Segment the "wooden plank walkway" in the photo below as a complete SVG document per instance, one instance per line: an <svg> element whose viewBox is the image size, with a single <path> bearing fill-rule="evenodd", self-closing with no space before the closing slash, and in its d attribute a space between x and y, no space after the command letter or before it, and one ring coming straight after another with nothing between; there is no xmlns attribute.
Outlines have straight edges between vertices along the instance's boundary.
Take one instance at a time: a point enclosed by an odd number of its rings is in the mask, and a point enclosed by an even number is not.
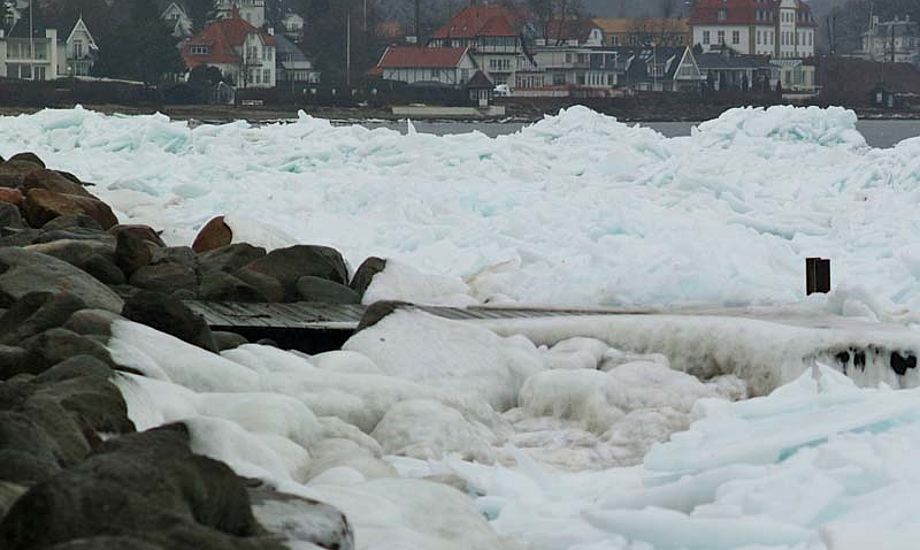
<svg viewBox="0 0 920 550"><path fill-rule="evenodd" d="M367 307L360 305L343 305L301 302L291 303L254 303L186 301L186 305L193 311L202 316L211 327L221 330L232 330L237 328L268 329L341 330L354 331ZM478 306L466 308L459 308L436 306L408 305L404 307L422 311L447 319L458 320L487 320L582 316L588 315L639 314L648 312L607 309L568 309Z"/></svg>

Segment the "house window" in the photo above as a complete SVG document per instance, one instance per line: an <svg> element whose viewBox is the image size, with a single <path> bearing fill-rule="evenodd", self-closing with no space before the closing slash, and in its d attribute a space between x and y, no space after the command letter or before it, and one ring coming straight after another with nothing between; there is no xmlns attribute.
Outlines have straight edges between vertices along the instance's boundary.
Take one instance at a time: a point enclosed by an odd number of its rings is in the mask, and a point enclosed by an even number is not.
<svg viewBox="0 0 920 550"><path fill-rule="evenodd" d="M732 43L738 45L736 44L740 44L740 31L733 31L732 38Z"/></svg>
<svg viewBox="0 0 920 550"><path fill-rule="evenodd" d="M718 42L721 46L725 44L725 31L718 31Z"/></svg>
<svg viewBox="0 0 920 550"><path fill-rule="evenodd" d="M762 42L762 31L757 31L756 40L756 42L759 46Z"/></svg>
<svg viewBox="0 0 920 550"><path fill-rule="evenodd" d="M727 9L725 8L720 8L718 12L718 19L719 21L723 21L727 20Z"/></svg>
<svg viewBox="0 0 920 550"><path fill-rule="evenodd" d="M192 55L207 55L209 52L209 47L204 45L193 45L189 48Z"/></svg>
<svg viewBox="0 0 920 550"><path fill-rule="evenodd" d="M554 73L553 76L553 85L564 85L565 83L565 77L564 73Z"/></svg>
<svg viewBox="0 0 920 550"><path fill-rule="evenodd" d="M270 69L264 69L263 72L263 83L268 84L272 83L271 82L271 73Z"/></svg>
<svg viewBox="0 0 920 550"><path fill-rule="evenodd" d="M704 31L703 34L702 40L704 45L706 45L710 44L711 35L710 31Z"/></svg>
<svg viewBox="0 0 920 550"><path fill-rule="evenodd" d="M430 72L430 77L433 79L437 79L439 76L439 70L437 69L431 69Z"/></svg>
<svg viewBox="0 0 920 550"><path fill-rule="evenodd" d="M82 40L74 40L73 46L74 54L74 58L79 58L83 56L83 45Z"/></svg>

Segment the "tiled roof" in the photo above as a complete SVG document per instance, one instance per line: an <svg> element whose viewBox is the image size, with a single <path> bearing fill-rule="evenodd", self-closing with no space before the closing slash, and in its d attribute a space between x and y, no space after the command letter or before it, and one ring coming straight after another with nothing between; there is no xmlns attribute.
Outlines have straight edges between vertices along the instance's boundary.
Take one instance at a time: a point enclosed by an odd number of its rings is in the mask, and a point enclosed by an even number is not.
<svg viewBox="0 0 920 550"><path fill-rule="evenodd" d="M437 48L415 47L388 47L377 65L381 68L453 68L458 66L467 52L468 48Z"/></svg>
<svg viewBox="0 0 920 550"><path fill-rule="evenodd" d="M264 44L273 46L276 44L275 37L255 27L240 17L234 17L217 21L208 25L198 34L183 42L181 54L188 68L191 69L203 64L216 64L237 63L241 61L238 51L242 49L248 34L259 34ZM208 46L209 53L205 55L191 54L191 46Z"/></svg>
<svg viewBox="0 0 920 550"><path fill-rule="evenodd" d="M482 89L492 89L494 86L494 84L481 70L476 72L467 84L467 88Z"/></svg>
<svg viewBox="0 0 920 550"><path fill-rule="evenodd" d="M690 31L687 19L659 18L631 19L629 18L595 18L592 22L606 34L623 34L633 32L639 29L665 29L671 32L680 33L689 33Z"/></svg>
<svg viewBox="0 0 920 550"><path fill-rule="evenodd" d="M693 9L690 19L690 25L772 25L776 20L776 13L780 4L779 0L699 0ZM797 19L796 24L801 27L811 27L815 26L810 6L801 0L797 0ZM720 18L720 13L724 9L725 18Z"/></svg>
<svg viewBox="0 0 920 550"><path fill-rule="evenodd" d="M498 6L470 6L461 11L446 24L436 31L432 37L435 39L454 38L501 37L516 36L520 34L519 29L515 29L519 25L518 18L508 9Z"/></svg>
<svg viewBox="0 0 920 550"><path fill-rule="evenodd" d="M596 23L590 20L574 20L576 19L562 20L557 19L548 22L545 32L545 39L550 40L564 41L573 40L584 41L588 39L593 28L600 28Z"/></svg>

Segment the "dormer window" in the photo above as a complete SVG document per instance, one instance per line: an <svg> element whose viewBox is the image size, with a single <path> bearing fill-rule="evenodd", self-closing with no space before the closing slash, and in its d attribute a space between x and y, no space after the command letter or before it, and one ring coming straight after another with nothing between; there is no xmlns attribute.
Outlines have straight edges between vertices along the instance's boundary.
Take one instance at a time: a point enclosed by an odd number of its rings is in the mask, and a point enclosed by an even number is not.
<svg viewBox="0 0 920 550"><path fill-rule="evenodd" d="M723 21L727 20L727 9L725 8L720 8L718 12L718 19L719 21Z"/></svg>
<svg viewBox="0 0 920 550"><path fill-rule="evenodd" d="M190 53L193 55L209 55L209 47L206 45L192 45L190 48Z"/></svg>

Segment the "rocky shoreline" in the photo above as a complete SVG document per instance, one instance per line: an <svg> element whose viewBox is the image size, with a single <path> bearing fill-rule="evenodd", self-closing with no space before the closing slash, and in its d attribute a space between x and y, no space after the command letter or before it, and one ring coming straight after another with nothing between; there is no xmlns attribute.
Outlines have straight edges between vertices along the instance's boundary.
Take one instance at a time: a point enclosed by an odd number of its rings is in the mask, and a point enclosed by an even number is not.
<svg viewBox="0 0 920 550"><path fill-rule="evenodd" d="M121 225L110 207L90 192L93 186L66 172L50 169L34 154L24 152L0 163L0 547L11 550L38 548L73 549L129 549L283 548L290 538L323 548L345 550L353 547L353 534L345 516L333 507L277 492L258 481L238 477L225 463L192 453L188 428L180 422L137 433L122 395L112 381L126 370L107 349L113 323L123 319L147 325L214 353L246 343L240 335L213 332L183 304L182 299L253 301L312 301L358 304L373 275L385 267L383 259L370 258L351 276L342 255L331 248L305 245L272 251L233 241L233 234L220 217L205 225L192 246L168 247L151 226ZM316 528L291 533L265 528L253 511L254 505L274 502L295 508Z"/></svg>

